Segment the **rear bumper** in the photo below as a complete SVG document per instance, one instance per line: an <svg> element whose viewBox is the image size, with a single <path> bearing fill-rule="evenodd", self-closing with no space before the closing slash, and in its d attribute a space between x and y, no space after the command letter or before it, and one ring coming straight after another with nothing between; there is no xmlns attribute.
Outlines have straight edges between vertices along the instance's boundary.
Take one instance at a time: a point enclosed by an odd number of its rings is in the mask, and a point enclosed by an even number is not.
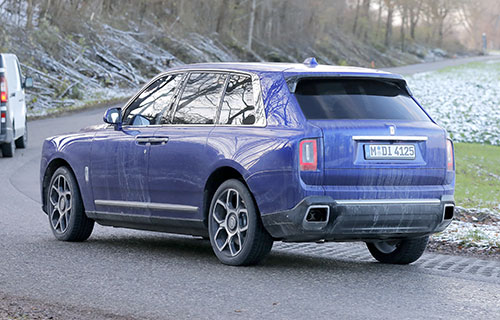
<svg viewBox="0 0 500 320"><path fill-rule="evenodd" d="M454 200L453 196L444 195L439 199L363 200L335 200L327 196L313 196L305 198L291 210L262 215L262 220L265 227L274 238L289 241L313 241L322 239L336 241L342 241L359 240L363 241L393 239L423 236L442 231L450 224L453 216ZM318 214L314 219L310 214L314 208Z"/></svg>
<svg viewBox="0 0 500 320"><path fill-rule="evenodd" d="M13 132L12 128L7 128L5 127L5 123L2 123L2 129L5 129L1 131L0 132L0 144L6 143L10 143L13 139Z"/></svg>

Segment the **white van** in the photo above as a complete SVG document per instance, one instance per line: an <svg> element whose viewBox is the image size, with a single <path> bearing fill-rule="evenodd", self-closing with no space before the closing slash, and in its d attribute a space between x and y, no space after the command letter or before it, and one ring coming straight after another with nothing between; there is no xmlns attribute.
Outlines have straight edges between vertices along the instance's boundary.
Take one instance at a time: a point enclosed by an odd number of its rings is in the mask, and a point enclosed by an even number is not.
<svg viewBox="0 0 500 320"><path fill-rule="evenodd" d="M13 54L0 54L0 146L3 157L12 157L16 148L25 148L27 144L27 131L25 93L23 89L32 87L32 78L28 77L24 78L21 71L17 57Z"/></svg>

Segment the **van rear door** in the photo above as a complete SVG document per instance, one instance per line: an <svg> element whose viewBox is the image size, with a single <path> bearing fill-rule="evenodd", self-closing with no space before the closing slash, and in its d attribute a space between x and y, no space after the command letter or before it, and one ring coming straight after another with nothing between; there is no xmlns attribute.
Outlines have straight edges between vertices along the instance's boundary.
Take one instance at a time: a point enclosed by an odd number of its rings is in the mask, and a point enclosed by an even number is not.
<svg viewBox="0 0 500 320"><path fill-rule="evenodd" d="M22 78L18 62L16 56L12 54L5 54L5 65L8 88L8 102L13 122L14 122L15 138L23 135L25 130L25 120L26 116L25 99L24 91L22 87Z"/></svg>

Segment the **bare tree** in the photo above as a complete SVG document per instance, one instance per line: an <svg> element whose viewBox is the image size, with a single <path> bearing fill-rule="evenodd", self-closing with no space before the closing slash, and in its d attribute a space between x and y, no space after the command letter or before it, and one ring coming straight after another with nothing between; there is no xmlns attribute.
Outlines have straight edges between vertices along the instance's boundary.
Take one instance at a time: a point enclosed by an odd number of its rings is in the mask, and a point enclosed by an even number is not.
<svg viewBox="0 0 500 320"><path fill-rule="evenodd" d="M385 35L385 39L384 43L386 47L390 47L391 46L392 38L392 31L393 17L395 4L394 0L384 0L385 5L387 9L386 31Z"/></svg>
<svg viewBox="0 0 500 320"><path fill-rule="evenodd" d="M252 50L252 45L254 26L255 22L256 6L256 0L252 0L251 5L250 17L249 26L248 37L247 46L248 50Z"/></svg>

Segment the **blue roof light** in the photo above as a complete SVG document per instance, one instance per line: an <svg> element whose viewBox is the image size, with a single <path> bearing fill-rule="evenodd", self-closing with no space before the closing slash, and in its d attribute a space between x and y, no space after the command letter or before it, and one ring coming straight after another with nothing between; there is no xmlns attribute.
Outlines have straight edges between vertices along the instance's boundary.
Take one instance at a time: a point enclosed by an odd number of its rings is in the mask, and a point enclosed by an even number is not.
<svg viewBox="0 0 500 320"><path fill-rule="evenodd" d="M314 67L318 66L318 62L316 61L315 57L310 57L306 59L305 59L303 63L305 65L309 67Z"/></svg>

